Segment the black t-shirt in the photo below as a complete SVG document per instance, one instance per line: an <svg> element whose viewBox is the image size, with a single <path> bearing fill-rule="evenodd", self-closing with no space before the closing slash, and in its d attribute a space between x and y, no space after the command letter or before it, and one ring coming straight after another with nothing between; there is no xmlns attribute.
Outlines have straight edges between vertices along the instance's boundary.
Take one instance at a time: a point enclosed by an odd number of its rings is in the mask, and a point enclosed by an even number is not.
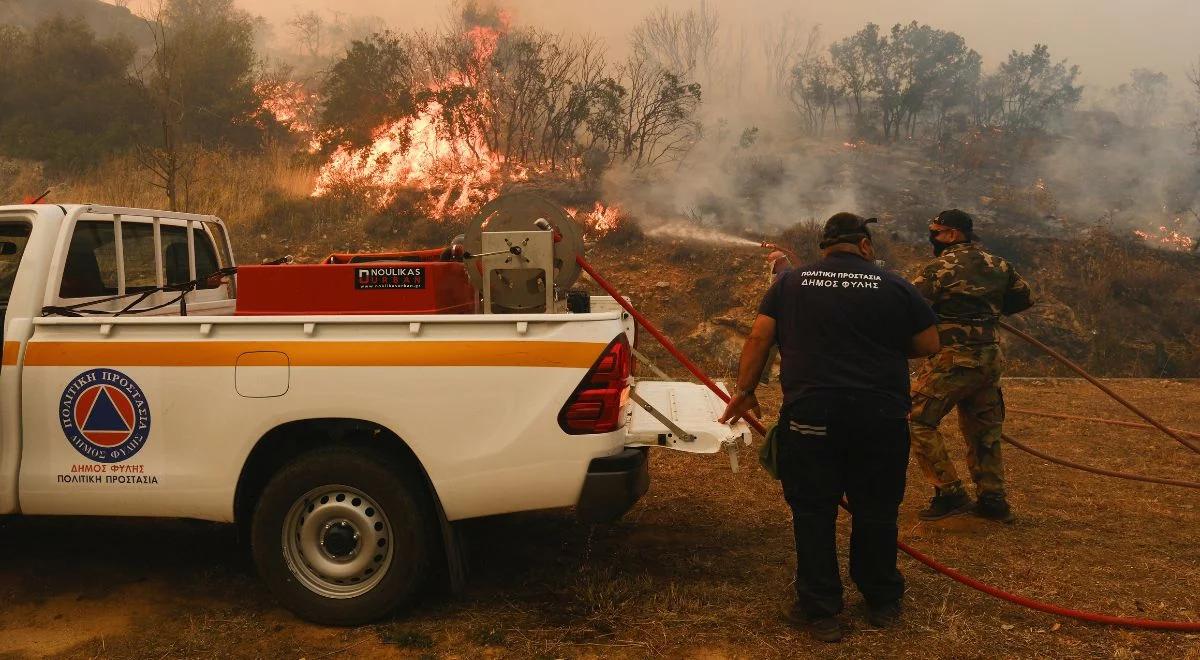
<svg viewBox="0 0 1200 660"><path fill-rule="evenodd" d="M781 357L781 380L785 405L801 405L807 414L820 416L838 409L857 414L894 418L907 416L911 406L907 352L913 336L936 323L936 314L908 281L854 254L836 252L819 261L790 270L771 287L760 306L759 313L776 319L776 336Z"/></svg>

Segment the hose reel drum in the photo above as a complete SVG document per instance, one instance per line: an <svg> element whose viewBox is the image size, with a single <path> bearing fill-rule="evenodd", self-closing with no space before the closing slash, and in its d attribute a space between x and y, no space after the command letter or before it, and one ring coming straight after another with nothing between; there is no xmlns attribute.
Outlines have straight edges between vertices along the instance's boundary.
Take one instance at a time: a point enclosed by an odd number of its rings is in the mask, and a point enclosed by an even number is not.
<svg viewBox="0 0 1200 660"><path fill-rule="evenodd" d="M472 283L483 294L483 312L488 313L530 313L555 312L566 292L578 279L581 270L575 258L583 255L583 239L578 227L562 207L535 193L519 192L500 196L485 205L469 223L465 236L465 249L474 257L466 269Z"/></svg>

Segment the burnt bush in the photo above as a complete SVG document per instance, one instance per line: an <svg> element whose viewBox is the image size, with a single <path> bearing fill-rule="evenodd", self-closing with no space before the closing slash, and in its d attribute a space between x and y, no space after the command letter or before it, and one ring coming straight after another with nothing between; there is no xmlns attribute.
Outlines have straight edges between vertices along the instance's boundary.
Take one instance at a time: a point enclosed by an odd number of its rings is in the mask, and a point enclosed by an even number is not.
<svg viewBox="0 0 1200 660"><path fill-rule="evenodd" d="M625 220L603 235L598 242L603 245L613 247L630 247L634 245L642 243L645 239L645 234L639 225L635 222L631 220Z"/></svg>

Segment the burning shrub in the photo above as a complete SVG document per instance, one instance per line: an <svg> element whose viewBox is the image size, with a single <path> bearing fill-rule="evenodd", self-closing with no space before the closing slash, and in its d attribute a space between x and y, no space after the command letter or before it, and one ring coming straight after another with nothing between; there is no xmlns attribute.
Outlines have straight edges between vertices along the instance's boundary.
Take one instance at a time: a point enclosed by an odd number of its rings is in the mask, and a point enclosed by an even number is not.
<svg viewBox="0 0 1200 660"><path fill-rule="evenodd" d="M1193 251L1197 249L1197 242L1178 228L1183 224L1183 218L1176 218L1174 222L1175 228L1170 228L1166 226L1160 226L1156 232L1134 230L1133 235L1151 245L1179 251Z"/></svg>
<svg viewBox="0 0 1200 660"><path fill-rule="evenodd" d="M599 242L602 244L614 247L629 247L636 244L640 244L644 240L645 236L643 231L637 223L633 221L624 221L600 237Z"/></svg>
<svg viewBox="0 0 1200 660"><path fill-rule="evenodd" d="M283 127L288 134L311 134L315 127L316 94L311 91L300 81L290 79L290 71L279 70L262 77L254 87L255 92L262 100L261 107L278 125ZM269 137L276 137L271 134L271 126L263 125Z"/></svg>
<svg viewBox="0 0 1200 660"><path fill-rule="evenodd" d="M571 207L566 207L567 213L580 225L586 240L595 241L599 240L614 245L626 245L641 238L642 234L639 227L628 217L622 209L614 205L607 206L598 200L590 211L581 211Z"/></svg>
<svg viewBox="0 0 1200 660"><path fill-rule="evenodd" d="M412 91L417 85L411 57L397 36L386 31L351 44L343 58L333 65L324 85L324 107L320 118L326 144L358 148L368 147L376 138L380 128L415 114L416 106Z"/></svg>
<svg viewBox="0 0 1200 660"><path fill-rule="evenodd" d="M315 196L334 194L341 188L363 193L376 208L390 207L401 189L422 191L421 212L435 219L468 216L510 184L535 178L598 182L604 170L616 160L640 167L668 161L684 151L696 129L692 116L699 102L699 87L639 57L610 71L593 39L575 40L529 28L512 29L504 12L482 10L468 2L456 27L443 33L402 35L383 33L354 43L333 67L325 87L326 100L321 138L328 159L313 190Z"/></svg>

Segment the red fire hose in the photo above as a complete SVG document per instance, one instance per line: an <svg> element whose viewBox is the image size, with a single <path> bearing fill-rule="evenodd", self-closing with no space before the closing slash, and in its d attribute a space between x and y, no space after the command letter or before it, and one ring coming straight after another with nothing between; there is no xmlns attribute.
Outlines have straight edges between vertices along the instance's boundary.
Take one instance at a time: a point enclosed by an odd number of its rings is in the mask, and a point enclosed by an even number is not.
<svg viewBox="0 0 1200 660"><path fill-rule="evenodd" d="M1014 439L1006 434L1002 434L1002 439L1006 442L1023 451L1047 461L1066 467L1095 474L1129 480L1176 486L1195 489L1200 489L1200 482L1196 482L1149 476L1098 468L1077 463L1049 455Z"/></svg>
<svg viewBox="0 0 1200 660"><path fill-rule="evenodd" d="M1092 422L1145 430L1157 430L1154 425L1122 420L1074 415L1027 409L1018 407L1006 406L1006 411L1063 420ZM1196 439L1200 439L1200 433L1173 428L1170 429L1176 433Z"/></svg>
<svg viewBox="0 0 1200 660"><path fill-rule="evenodd" d="M1101 418L1087 417L1014 408L1008 408L1010 411L1068 420L1090 421L1125 427L1160 430L1190 449L1197 452L1197 447L1183 438L1185 436L1198 437L1195 433L1167 427L1150 417L1144 412L1118 395L1069 359L1038 340L1006 323L1001 320L1000 325L1006 330L1027 341L1084 378L1112 398L1150 423L1146 424ZM1030 454L1059 465L1091 473L1129 480L1200 489L1200 483L1189 481L1147 476L1093 467L1054 457L1039 451L1022 443L1007 435L1002 435L1003 440L1017 448Z"/></svg>
<svg viewBox="0 0 1200 660"><path fill-rule="evenodd" d="M1086 621L1118 626L1149 629L1200 632L1200 622L1185 622L1154 620L1115 616L1065 608L1008 592L974 579L946 566L903 542L897 541L899 549L930 568L965 585L997 598L1039 611ZM719 397L728 403L730 397L663 334L660 330L625 299L616 288L599 274L582 256L577 256L576 261L585 272L686 368ZM1112 393L1112 396L1164 432L1168 430ZM746 421L759 433L765 435L767 430L761 422L751 415L745 415ZM1040 342L1004 324L1005 328L1027 338L1038 346ZM1097 381L1084 374L1087 378L1106 392L1111 392ZM1190 447L1192 446L1173 433L1168 433ZM1045 351L1057 356L1048 346Z"/></svg>
<svg viewBox="0 0 1200 660"><path fill-rule="evenodd" d="M1001 320L999 326L1038 348L1085 379L1100 390L1154 427L1194 452L1200 453L1200 446L1194 444L1180 434L1157 421L1109 388L1073 362L1050 347L1028 334Z"/></svg>

